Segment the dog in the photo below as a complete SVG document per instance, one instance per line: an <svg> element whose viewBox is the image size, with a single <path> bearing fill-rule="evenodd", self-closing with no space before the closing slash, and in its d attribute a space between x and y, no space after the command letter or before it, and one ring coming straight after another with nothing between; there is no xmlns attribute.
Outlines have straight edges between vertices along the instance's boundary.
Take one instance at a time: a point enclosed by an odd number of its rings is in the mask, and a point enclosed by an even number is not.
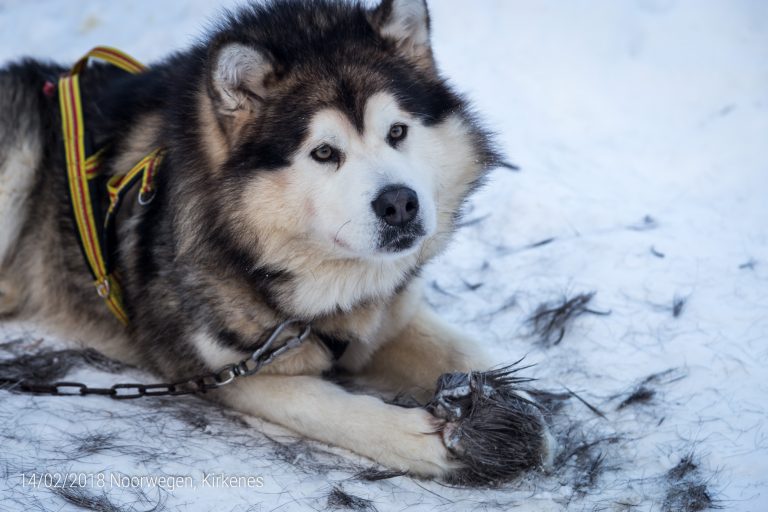
<svg viewBox="0 0 768 512"><path fill-rule="evenodd" d="M309 438L348 449L388 467L422 477L452 478L476 463L476 455L462 437L482 414L462 408L462 400L483 400L508 383L503 375L479 373L493 366L481 346L440 319L422 299L420 270L445 248L457 226L463 203L501 159L488 132L481 127L466 100L448 85L437 68L430 44L430 18L425 0L384 0L375 7L335 0L287 0L249 5L227 13L205 40L133 76L106 64L91 64L81 75L83 113L92 149L104 148L100 172L108 177L124 173L157 147L164 148L151 203L130 192L118 217L115 256L128 326L121 325L103 303L84 262L70 205L59 102L43 87L69 70L56 64L23 59L0 70L0 311L3 316L39 321L71 339L81 340L112 357L144 367L168 379L180 379L242 360L278 324L291 319L312 325L306 342L281 355L257 374L205 394L229 407L272 421ZM514 436L526 465L537 466L551 456L551 442L540 410L520 393L511 393L519 399ZM433 407L403 407L380 398L405 393ZM345 374L360 387L350 391L332 376ZM486 446L489 454L504 447Z"/></svg>

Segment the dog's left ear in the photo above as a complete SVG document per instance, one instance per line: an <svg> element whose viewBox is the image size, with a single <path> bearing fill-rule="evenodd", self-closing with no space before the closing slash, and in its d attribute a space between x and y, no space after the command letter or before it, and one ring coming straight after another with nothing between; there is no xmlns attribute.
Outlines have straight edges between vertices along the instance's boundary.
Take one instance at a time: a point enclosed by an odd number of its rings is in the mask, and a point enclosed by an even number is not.
<svg viewBox="0 0 768 512"><path fill-rule="evenodd" d="M430 68L434 65L430 43L430 21L426 0L382 0L381 4L370 13L370 20L372 25L382 37L393 41L397 50L402 54L412 59L421 66Z"/></svg>

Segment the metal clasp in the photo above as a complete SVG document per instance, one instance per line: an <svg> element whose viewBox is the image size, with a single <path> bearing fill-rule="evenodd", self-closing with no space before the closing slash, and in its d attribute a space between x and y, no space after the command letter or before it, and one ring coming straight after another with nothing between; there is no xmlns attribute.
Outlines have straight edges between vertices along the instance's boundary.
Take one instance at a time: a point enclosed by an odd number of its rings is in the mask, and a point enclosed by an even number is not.
<svg viewBox="0 0 768 512"><path fill-rule="evenodd" d="M110 286L108 278L105 278L96 286L98 295L103 299L107 298L110 294Z"/></svg>
<svg viewBox="0 0 768 512"><path fill-rule="evenodd" d="M145 191L140 191L138 195L138 203L143 206L148 205L155 198L156 192L152 189Z"/></svg>
<svg viewBox="0 0 768 512"><path fill-rule="evenodd" d="M250 358L243 361L235 369L239 376L247 376L255 374L264 366L271 363L274 359L286 351L298 346L308 337L311 331L311 326L309 323L305 324L300 333L287 341L283 346L273 350L272 346L286 329L294 325L300 324L303 322L293 319L280 323L272 332L264 344L263 344L251 354ZM248 362L251 361L256 364L249 368Z"/></svg>

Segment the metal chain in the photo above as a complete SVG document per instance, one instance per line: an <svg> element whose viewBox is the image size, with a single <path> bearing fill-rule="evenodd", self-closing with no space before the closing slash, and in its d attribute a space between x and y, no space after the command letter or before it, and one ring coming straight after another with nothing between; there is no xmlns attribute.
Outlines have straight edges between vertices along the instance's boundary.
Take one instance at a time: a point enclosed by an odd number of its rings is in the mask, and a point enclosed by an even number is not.
<svg viewBox="0 0 768 512"><path fill-rule="evenodd" d="M29 393L63 396L103 395L115 399L130 399L148 396L171 396L201 393L227 385L239 378L253 375L287 351L297 347L305 341L311 332L310 323L303 324L298 335L291 337L285 344L273 349L272 347L286 328L303 323L297 320L287 320L275 327L266 341L247 358L239 362L226 365L213 372L199 375L171 383L140 384L136 383L120 383L107 388L91 387L79 382L57 382L49 384L39 384L16 380L11 381L0 379L0 383L15 385L12 389Z"/></svg>

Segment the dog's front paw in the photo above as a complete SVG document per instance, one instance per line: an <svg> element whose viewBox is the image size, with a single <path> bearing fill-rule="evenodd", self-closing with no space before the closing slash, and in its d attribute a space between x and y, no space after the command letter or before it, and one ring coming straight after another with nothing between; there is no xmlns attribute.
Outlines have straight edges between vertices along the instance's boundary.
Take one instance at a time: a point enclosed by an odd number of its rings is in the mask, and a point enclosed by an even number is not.
<svg viewBox="0 0 768 512"><path fill-rule="evenodd" d="M436 392L426 409L436 417L445 421L442 431L443 442L464 467L451 474L450 479L461 483L486 484L504 481L516 477L522 472L547 465L552 457L553 443L540 408L517 386L525 380L515 377L513 367L486 372L456 373L443 374L439 379Z"/></svg>
<svg viewBox="0 0 768 512"><path fill-rule="evenodd" d="M417 476L432 478L445 478L459 469L460 465L452 453L446 446L442 440L441 433L444 422L429 413L422 408L410 408L402 409L398 408L398 414L392 417L395 422L380 426L382 430L377 438L384 439L393 432L397 433L389 446L376 447L373 439L369 444L371 448L376 448L376 453L370 456L377 461L391 468Z"/></svg>

